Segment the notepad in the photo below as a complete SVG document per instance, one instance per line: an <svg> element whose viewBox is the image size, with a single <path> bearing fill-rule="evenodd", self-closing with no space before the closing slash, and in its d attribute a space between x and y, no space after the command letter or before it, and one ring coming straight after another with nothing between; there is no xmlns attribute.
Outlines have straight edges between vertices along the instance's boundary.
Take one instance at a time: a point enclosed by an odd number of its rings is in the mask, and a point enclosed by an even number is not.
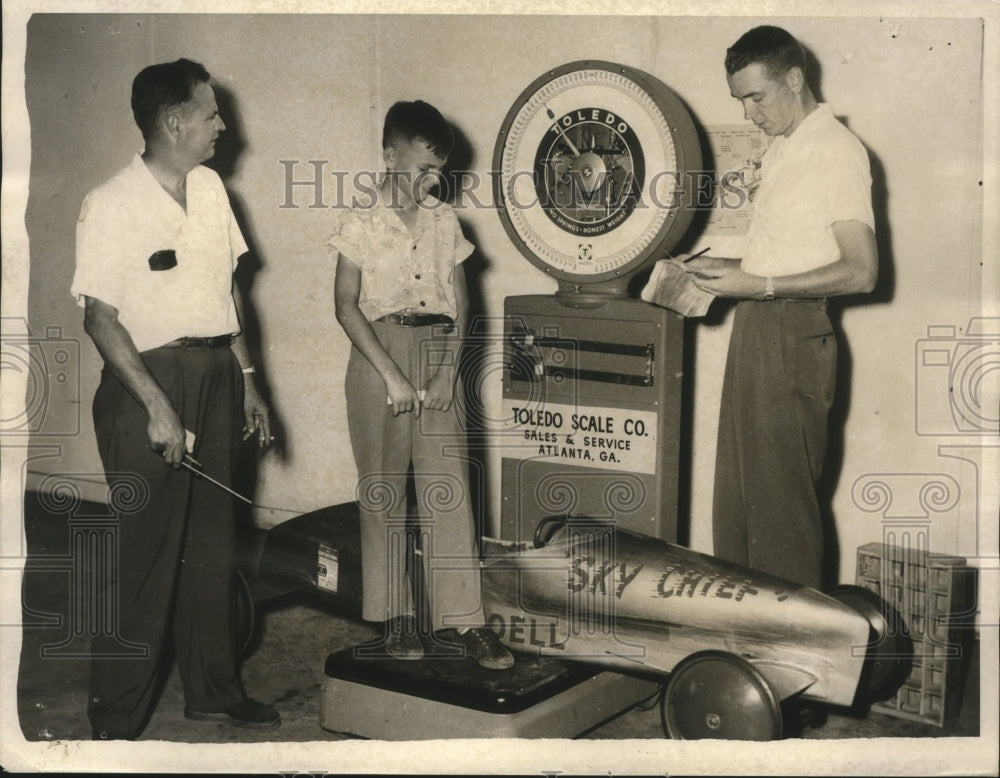
<svg viewBox="0 0 1000 778"><path fill-rule="evenodd" d="M712 301L716 299L714 295L697 287L694 283L690 274L683 269L673 260L660 260L654 266L649 279L640 296L644 301L670 309L686 317L701 317L706 314Z"/></svg>

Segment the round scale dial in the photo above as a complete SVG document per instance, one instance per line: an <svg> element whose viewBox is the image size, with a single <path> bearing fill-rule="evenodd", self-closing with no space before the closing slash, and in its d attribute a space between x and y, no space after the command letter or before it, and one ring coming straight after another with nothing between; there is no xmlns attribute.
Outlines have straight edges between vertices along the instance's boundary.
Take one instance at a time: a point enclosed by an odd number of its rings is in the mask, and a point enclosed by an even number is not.
<svg viewBox="0 0 1000 778"><path fill-rule="evenodd" d="M543 75L522 92L508 113L498 137L494 155L494 195L506 232L527 259L560 281L560 293L624 294L628 279L658 255L670 250L683 234L691 220L691 178L687 173L700 167L700 147L692 119L679 99L663 83L637 70L607 62L587 61L566 64Z"/></svg>

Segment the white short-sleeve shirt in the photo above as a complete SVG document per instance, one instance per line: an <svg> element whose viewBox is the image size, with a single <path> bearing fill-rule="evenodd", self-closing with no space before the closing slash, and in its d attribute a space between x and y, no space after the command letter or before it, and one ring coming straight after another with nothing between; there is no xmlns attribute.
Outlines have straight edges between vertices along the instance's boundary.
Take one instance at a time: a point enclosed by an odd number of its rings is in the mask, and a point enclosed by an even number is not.
<svg viewBox="0 0 1000 778"><path fill-rule="evenodd" d="M163 189L147 167L139 154L126 168L88 194L82 206L77 227L76 269L71 292L83 306L85 297L93 297L117 309L119 319L141 353L181 337L209 337L240 332L232 291L232 278L238 259L248 248L234 218L227 193L217 173L201 165L188 172L186 183L186 211ZM168 263L171 250L177 264L167 269L151 269ZM150 260L158 251L160 262Z"/></svg>
<svg viewBox="0 0 1000 778"><path fill-rule="evenodd" d="M819 104L789 136L778 136L762 158L761 184L755 199L742 265L743 271L760 276L781 276L807 271L839 260L840 254L831 226L838 221L857 220L874 229L869 158L863 144L834 116L827 104Z"/></svg>

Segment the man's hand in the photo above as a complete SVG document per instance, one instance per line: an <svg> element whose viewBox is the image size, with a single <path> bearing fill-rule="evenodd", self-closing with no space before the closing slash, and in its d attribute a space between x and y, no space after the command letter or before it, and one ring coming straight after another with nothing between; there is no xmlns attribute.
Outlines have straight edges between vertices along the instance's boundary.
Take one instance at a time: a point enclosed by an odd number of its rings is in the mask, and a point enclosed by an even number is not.
<svg viewBox="0 0 1000 778"><path fill-rule="evenodd" d="M163 456L166 464L176 469L180 467L186 448L186 433L180 418L173 408L168 403L150 412L147 427L148 444L151 450Z"/></svg>
<svg viewBox="0 0 1000 778"><path fill-rule="evenodd" d="M761 299L764 292L765 281L763 277L746 273L741 269L739 261L709 257L694 258L680 266L689 273L692 281L697 287L718 297L727 297L745 299Z"/></svg>
<svg viewBox="0 0 1000 778"><path fill-rule="evenodd" d="M244 383L244 406L245 424L243 441L247 440L252 436L256 435L259 448L263 448L271 444L274 439L271 433L269 414L269 408L260 396L252 377L248 375Z"/></svg>
<svg viewBox="0 0 1000 778"><path fill-rule="evenodd" d="M815 268L792 274L778 276L777 296L781 298L801 298L810 299L871 292L875 287L878 275L878 254L874 233L869 226L856 220L834 222L832 229L840 254L837 260ZM707 257L692 257L688 262L678 257L680 267L689 272L696 286L717 296L745 299L765 299L766 277L742 272L740 261Z"/></svg>
<svg viewBox="0 0 1000 778"><path fill-rule="evenodd" d="M721 273L726 272L734 267L738 268L741 260L707 255L698 255L682 254L670 259L687 271L708 275L714 272Z"/></svg>
<svg viewBox="0 0 1000 778"><path fill-rule="evenodd" d="M96 298L85 297L84 329L90 335L103 359L118 379L146 411L148 419L147 428L147 444L151 450L163 456L165 463L175 468L179 467L185 451L186 440L184 427L170 400L146 367L127 331L118 319L118 312L116 308Z"/></svg>

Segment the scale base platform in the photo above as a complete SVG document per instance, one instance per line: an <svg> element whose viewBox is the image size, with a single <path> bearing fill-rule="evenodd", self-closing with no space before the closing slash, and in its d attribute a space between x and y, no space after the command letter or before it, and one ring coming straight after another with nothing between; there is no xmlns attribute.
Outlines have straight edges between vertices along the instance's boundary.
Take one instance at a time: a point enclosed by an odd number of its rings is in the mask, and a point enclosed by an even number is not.
<svg viewBox="0 0 1000 778"><path fill-rule="evenodd" d="M575 738L657 694L662 682L596 669L591 666L549 658L516 654L514 668L500 671L482 669L473 659L453 656L430 656L418 661L400 661L362 645L336 652L327 658L320 702L320 726L325 730L364 738L394 741L460 738Z"/></svg>

